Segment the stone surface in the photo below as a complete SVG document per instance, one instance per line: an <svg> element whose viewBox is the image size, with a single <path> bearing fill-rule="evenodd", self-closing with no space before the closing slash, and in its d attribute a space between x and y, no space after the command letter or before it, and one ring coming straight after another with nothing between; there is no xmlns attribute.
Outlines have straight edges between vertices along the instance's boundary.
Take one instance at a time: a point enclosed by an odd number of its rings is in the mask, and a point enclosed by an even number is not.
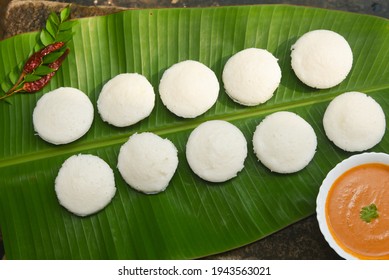
<svg viewBox="0 0 389 280"><path fill-rule="evenodd" d="M204 259L217 259L222 260L235 259L250 260L248 259L263 260L336 260L341 259L332 248L329 247L321 233L315 216L311 216L265 238L248 245L226 252L208 257Z"/></svg>
<svg viewBox="0 0 389 280"><path fill-rule="evenodd" d="M39 30L45 22L47 15L52 11L58 11L69 3L73 3L72 12L72 17L76 18L93 16L107 14L130 8L150 8L173 7L197 7L256 4L277 4L281 3L288 4L293 4L317 7L363 13L389 18L389 1L383 0L330 0L326 1L322 0L266 0L262 1L256 0L155 0L64 0L60 2L52 1L30 0L14 0L7 4L11 0L0 0L0 34L1 38L6 38L24 32Z"/></svg>
<svg viewBox="0 0 389 280"><path fill-rule="evenodd" d="M65 3L44 1L12 1L5 12L3 23L3 37L5 38L16 35L21 33L39 30L43 28L49 14L52 12L57 12L69 4ZM74 18L88 17L109 14L123 10L124 8L113 6L84 6L73 3L71 17Z"/></svg>
<svg viewBox="0 0 389 280"><path fill-rule="evenodd" d="M21 33L38 30L42 28L50 12L60 10L69 3L73 3L72 8L72 18L86 17L113 13L123 9L134 8L179 7L197 7L230 5L283 3L305 5L363 13L389 18L389 1L383 0L370 1L366 0L309 0L269 1L247 0L240 1L236 0L144 0L65 0L61 2L21 0L0 0L0 38L6 38ZM208 259L339 259L339 257L328 245L321 234L315 216L311 216L261 240L234 250L205 258ZM0 260L3 253L3 247L1 243L1 232L0 234Z"/></svg>

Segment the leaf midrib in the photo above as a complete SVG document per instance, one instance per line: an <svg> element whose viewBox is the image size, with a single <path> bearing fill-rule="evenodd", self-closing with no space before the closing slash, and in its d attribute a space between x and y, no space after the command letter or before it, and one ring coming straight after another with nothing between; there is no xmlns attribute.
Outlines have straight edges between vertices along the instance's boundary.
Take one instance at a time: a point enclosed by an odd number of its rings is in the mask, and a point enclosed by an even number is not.
<svg viewBox="0 0 389 280"><path fill-rule="evenodd" d="M338 91L336 92L332 92L324 95L320 94L316 96L310 97L303 100L293 101L272 105L262 110L258 110L258 107L249 107L238 112L230 113L222 115L211 116L204 118L186 121L180 124L169 125L162 127L157 127L147 130L148 132L152 132L160 136L181 132L193 129L203 122L216 119L227 121L234 121L266 115L278 111L284 111L301 107L323 103L331 100L343 92ZM102 148L122 144L127 141L130 136L136 132L131 132L115 136L111 136L91 141L90 142L76 143L63 146L58 146L43 150L18 156L5 158L0 161L0 168L8 167L16 165L48 158L70 154L75 154L86 150ZM382 90L389 89L389 84L378 86L371 88L367 88L360 91L371 95ZM138 133L147 131L145 130L139 130Z"/></svg>

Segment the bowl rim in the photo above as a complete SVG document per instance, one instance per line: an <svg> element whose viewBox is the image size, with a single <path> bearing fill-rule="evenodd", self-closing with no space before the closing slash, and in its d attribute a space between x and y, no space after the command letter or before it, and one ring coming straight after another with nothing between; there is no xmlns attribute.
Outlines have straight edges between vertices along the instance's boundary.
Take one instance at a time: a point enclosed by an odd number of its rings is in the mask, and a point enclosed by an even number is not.
<svg viewBox="0 0 389 280"><path fill-rule="evenodd" d="M316 214L320 229L325 239L332 249L340 256L345 259L352 260L358 259L357 257L350 254L340 247L330 232L326 221L325 208L326 201L328 193L333 184L338 177L348 170L354 167L365 164L370 163L378 163L389 164L389 154L381 152L364 152L366 153L356 154L351 156L338 163L327 175L320 186L318 195L316 201Z"/></svg>

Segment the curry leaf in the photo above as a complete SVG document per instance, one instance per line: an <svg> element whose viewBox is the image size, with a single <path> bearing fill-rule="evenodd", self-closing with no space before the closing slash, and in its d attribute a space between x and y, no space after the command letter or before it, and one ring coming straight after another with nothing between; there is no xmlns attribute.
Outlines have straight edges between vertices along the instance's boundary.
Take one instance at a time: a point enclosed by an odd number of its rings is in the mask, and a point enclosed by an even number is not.
<svg viewBox="0 0 389 280"><path fill-rule="evenodd" d="M65 52L61 50L65 43L71 40L73 33L71 29L75 24L74 23L70 24L66 21L69 18L70 12L69 6L63 10L67 10L64 14L65 16L61 22L59 18L55 13L51 13L48 18L44 30L43 28L37 37L37 41L25 62L25 64L19 63L18 67L16 68L7 75L12 85L6 90L4 90L6 84L5 82L1 88L3 92L0 96L0 100L3 101L18 92L35 92L40 90L49 82L52 77L52 74L45 83L41 83L32 87L31 85L25 86L28 84L20 85L26 82L33 82L38 80L44 76L58 70L59 66L65 58L60 56ZM56 67L52 67L47 63L53 63L56 62ZM58 58L61 62L52 59L54 58ZM68 48L65 57L67 56L69 50Z"/></svg>
<svg viewBox="0 0 389 280"><path fill-rule="evenodd" d="M61 23L61 25L59 26L59 30L62 31L71 29L78 23L75 21L68 21Z"/></svg>
<svg viewBox="0 0 389 280"><path fill-rule="evenodd" d="M61 32L56 36L56 40L59 41L63 42L67 42L71 40L73 36L73 33L71 32Z"/></svg>
<svg viewBox="0 0 389 280"><path fill-rule="evenodd" d="M61 9L60 15L60 19L61 23L67 21L69 18L71 12L70 7L70 5L66 7L62 10Z"/></svg>
<svg viewBox="0 0 389 280"><path fill-rule="evenodd" d="M60 20L58 16L55 12L54 12L50 13L50 14L48 18L48 21L52 21L50 22L57 27L60 25Z"/></svg>
<svg viewBox="0 0 389 280"><path fill-rule="evenodd" d="M17 70L18 69L14 69L14 70L10 72L8 76L9 80L12 84L15 84L17 82L20 75Z"/></svg>
<svg viewBox="0 0 389 280"><path fill-rule="evenodd" d="M63 53L63 51L59 51L51 53L44 57L43 62L43 64L47 64L51 63L55 61L59 58L60 58Z"/></svg>
<svg viewBox="0 0 389 280"><path fill-rule="evenodd" d="M25 82L33 82L39 80L41 77L42 76L31 74L27 75L26 75L24 79Z"/></svg>
<svg viewBox="0 0 389 280"><path fill-rule="evenodd" d="M12 87L12 83L7 81L8 80L4 80L1 84L1 88L3 92L8 92L8 90Z"/></svg>
<svg viewBox="0 0 389 280"><path fill-rule="evenodd" d="M34 72L34 75L43 76L44 76L50 73L54 72L54 69L51 68L47 66L43 65L39 66Z"/></svg>
<svg viewBox="0 0 389 280"><path fill-rule="evenodd" d="M55 40L53 35L51 35L49 31L47 29L43 29L40 34L40 39L44 46L47 46L53 43L54 43Z"/></svg>
<svg viewBox="0 0 389 280"><path fill-rule="evenodd" d="M58 31L58 26L54 24L51 20L47 20L46 25L46 29L49 34L50 34L54 39Z"/></svg>

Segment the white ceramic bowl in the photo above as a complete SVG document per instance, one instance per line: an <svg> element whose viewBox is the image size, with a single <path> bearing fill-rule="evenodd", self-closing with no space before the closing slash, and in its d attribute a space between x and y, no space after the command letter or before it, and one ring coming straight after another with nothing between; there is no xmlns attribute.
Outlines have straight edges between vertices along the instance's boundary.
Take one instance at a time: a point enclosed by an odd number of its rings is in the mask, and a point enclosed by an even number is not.
<svg viewBox="0 0 389 280"><path fill-rule="evenodd" d="M353 167L368 163L378 163L389 164L389 155L384 153L379 153L371 152L369 153L365 153L354 155L344 160L338 164L328 173L321 186L317 198L317 205L316 209L317 217L320 229L324 237L331 247L335 250L337 254L346 259L357 259L356 257L346 252L337 244L329 230L326 219L325 210L325 206L328 192L336 179L345 172Z"/></svg>

